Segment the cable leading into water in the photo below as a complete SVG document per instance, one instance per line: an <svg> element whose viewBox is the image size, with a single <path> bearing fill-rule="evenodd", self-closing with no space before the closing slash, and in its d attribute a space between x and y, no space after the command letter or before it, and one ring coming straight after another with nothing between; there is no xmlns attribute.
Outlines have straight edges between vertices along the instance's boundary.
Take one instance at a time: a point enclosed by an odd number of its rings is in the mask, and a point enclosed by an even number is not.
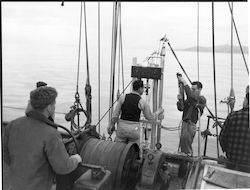
<svg viewBox="0 0 250 190"><path fill-rule="evenodd" d="M236 25L233 17L233 13L229 3L228 1L229 8L232 16L232 21L234 25L235 30L237 37L240 47L240 49L242 53L243 58L245 65L248 75L249 75L249 72L245 57L243 51L241 43L239 37Z"/></svg>
<svg viewBox="0 0 250 190"><path fill-rule="evenodd" d="M218 124L217 111L217 100L216 96L217 98L216 91L216 77L215 60L215 51L214 34L214 2L212 2L212 39L213 55L213 68L214 84L214 93L215 109L215 113L216 127L217 143L217 156L219 159L219 150L218 133L218 127L217 122Z"/></svg>
<svg viewBox="0 0 250 190"><path fill-rule="evenodd" d="M80 18L80 26L79 37L79 41L78 56L78 62L77 77L77 82L76 91L78 94L79 79L79 74L80 62L80 58L81 44L81 36L82 22L82 1L81 3Z"/></svg>

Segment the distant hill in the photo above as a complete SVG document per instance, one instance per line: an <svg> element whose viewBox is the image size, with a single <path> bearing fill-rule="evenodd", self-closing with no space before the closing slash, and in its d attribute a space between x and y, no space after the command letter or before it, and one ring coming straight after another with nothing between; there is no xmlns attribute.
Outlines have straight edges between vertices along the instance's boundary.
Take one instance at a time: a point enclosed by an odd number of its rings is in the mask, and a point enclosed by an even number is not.
<svg viewBox="0 0 250 190"><path fill-rule="evenodd" d="M224 45L215 46L215 52L220 53L231 53L231 45L226 44ZM199 51L202 52L212 52L212 47L205 47L199 46ZM191 48L182 49L178 49L175 51L197 51L197 47L189 47ZM241 50L239 46L233 46L233 52L236 53L241 53ZM242 51L243 49L244 54L248 54L248 46L242 46Z"/></svg>

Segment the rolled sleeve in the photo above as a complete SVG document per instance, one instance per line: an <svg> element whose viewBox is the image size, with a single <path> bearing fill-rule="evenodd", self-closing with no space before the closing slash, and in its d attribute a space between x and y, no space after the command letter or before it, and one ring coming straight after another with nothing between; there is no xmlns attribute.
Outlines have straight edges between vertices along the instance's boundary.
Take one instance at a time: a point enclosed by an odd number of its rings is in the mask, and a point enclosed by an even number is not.
<svg viewBox="0 0 250 190"><path fill-rule="evenodd" d="M112 114L111 124L115 124L118 120L121 113L121 107L125 100L125 94L124 94L121 96L120 97L117 102L117 104L115 108L113 113Z"/></svg>
<svg viewBox="0 0 250 190"><path fill-rule="evenodd" d="M139 105L141 106L139 106L143 113L144 117L148 120L153 121L151 120L156 120L158 116L157 111L154 113L152 113L149 106L145 101L146 100L141 99L139 102Z"/></svg>

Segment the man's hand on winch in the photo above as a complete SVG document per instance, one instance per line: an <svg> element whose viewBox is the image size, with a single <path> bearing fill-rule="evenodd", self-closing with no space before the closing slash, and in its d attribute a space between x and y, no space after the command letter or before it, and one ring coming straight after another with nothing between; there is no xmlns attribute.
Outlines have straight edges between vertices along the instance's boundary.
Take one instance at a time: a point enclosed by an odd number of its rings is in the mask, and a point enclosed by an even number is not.
<svg viewBox="0 0 250 190"><path fill-rule="evenodd" d="M81 163L82 161L82 159L80 155L79 154L75 154L69 157L71 157L77 159L78 163Z"/></svg>

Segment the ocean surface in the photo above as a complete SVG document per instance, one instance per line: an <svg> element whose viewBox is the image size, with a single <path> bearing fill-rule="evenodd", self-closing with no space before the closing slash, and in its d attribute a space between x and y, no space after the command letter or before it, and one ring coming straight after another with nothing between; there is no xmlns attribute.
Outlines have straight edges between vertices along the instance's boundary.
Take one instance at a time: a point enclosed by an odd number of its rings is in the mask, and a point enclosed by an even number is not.
<svg viewBox="0 0 250 190"><path fill-rule="evenodd" d="M22 44L23 45L14 44L3 44L2 71L2 121L10 121L24 115L24 109L26 108L29 98L29 94L36 86L36 82L43 81L49 85L56 88L59 94L57 100L55 122L69 128L71 124L64 119L65 113L68 113L75 100L75 95L78 81L78 89L82 106L86 109L85 87L87 75L86 72L86 63L84 55L81 58L79 70L79 81L77 79L78 57L78 51L76 46L56 45L51 46ZM212 53L199 52L199 79L203 84L202 94L207 98L207 106L215 116L215 101L216 99L217 113L218 117L225 118L228 114L228 108L226 104L220 102L225 100L229 95L231 86L231 55L224 53L215 53L215 60L216 67L215 71L216 79L214 81L213 59ZM98 124L100 118L103 118L100 123L100 134L108 136L106 131L108 124L108 118L109 114L104 115L109 110L110 86L110 53L102 54L100 70L100 75L98 73L98 59L97 52L95 58L89 60L90 82L92 89L92 125ZM180 125L182 113L177 110L176 106L178 90L176 74L178 71L185 76L178 63L171 51L167 47L164 72L163 107L165 110L165 117L161 124L168 128L174 128ZM235 110L241 110L246 87L249 83L249 79L242 56L241 54L233 54L233 86L236 98ZM198 80L198 71L197 56L196 52L175 51L177 56L189 77L193 81ZM124 58L123 62L124 72L124 88L128 85L131 80L131 69L133 57L137 57L137 62L141 64L150 53L142 50L127 54L124 49ZM174 131L162 130L161 142L164 149L169 149L174 151L178 151L179 137L180 131ZM216 146L216 138L210 135L208 141L207 155L217 157ZM122 77L118 78L119 74L117 66L115 85L115 95L118 91L123 92ZM207 116L210 114L206 108L201 119L201 131L205 130L207 126ZM197 132L193 145L195 155L197 155L198 145L198 134ZM216 134L215 128L212 128L213 122L211 119L210 124L211 133ZM98 96L98 82L100 76L100 102ZM201 137L201 152L202 154L205 140ZM130 92L130 87L124 92L126 93ZM248 63L248 55L245 55L247 63ZM216 92L213 85L216 84ZM152 52L156 51L152 48Z"/></svg>

